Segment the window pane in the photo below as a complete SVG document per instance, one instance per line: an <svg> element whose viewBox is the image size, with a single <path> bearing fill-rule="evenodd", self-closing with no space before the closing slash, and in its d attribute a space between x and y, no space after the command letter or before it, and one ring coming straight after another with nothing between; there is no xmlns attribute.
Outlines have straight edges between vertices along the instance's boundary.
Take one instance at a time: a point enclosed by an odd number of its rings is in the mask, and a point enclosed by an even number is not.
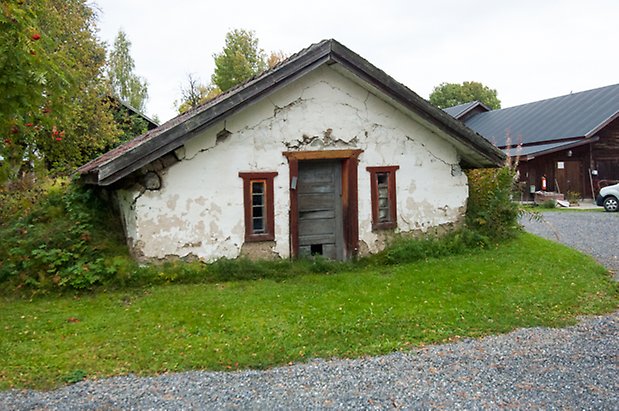
<svg viewBox="0 0 619 411"><path fill-rule="evenodd" d="M253 217L255 218L259 217L263 217L263 213L264 209L263 206L254 206L253 208L252 206Z"/></svg>
<svg viewBox="0 0 619 411"><path fill-rule="evenodd" d="M254 206L263 204L263 194L258 194L254 193L252 196L252 205Z"/></svg>
<svg viewBox="0 0 619 411"><path fill-rule="evenodd" d="M264 182L262 181L254 181L256 182L252 182L252 193L256 193L259 194L264 193Z"/></svg>
<svg viewBox="0 0 619 411"><path fill-rule="evenodd" d="M378 185L379 187L388 185L388 174L390 173L383 172L381 173L377 173L377 179Z"/></svg>
<svg viewBox="0 0 619 411"><path fill-rule="evenodd" d="M264 228L264 219L262 218L254 218L253 221L253 225L252 229L253 233L257 234L262 233L265 231Z"/></svg>
<svg viewBox="0 0 619 411"><path fill-rule="evenodd" d="M386 208L384 209L379 209L379 213L378 211L379 217L379 222L388 222L390 221L388 209Z"/></svg>

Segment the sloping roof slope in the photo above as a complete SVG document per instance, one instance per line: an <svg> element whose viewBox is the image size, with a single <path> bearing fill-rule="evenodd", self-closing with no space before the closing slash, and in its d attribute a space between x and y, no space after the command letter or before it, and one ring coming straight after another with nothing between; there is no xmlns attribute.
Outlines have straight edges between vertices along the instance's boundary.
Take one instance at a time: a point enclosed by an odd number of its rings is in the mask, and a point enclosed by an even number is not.
<svg viewBox="0 0 619 411"><path fill-rule="evenodd" d="M477 101L470 101L472 102L465 103L451 107L446 108L442 109L448 114L457 119L461 117L464 113L468 112L470 109L476 105Z"/></svg>
<svg viewBox="0 0 619 411"><path fill-rule="evenodd" d="M507 147L507 136L510 136L512 145L523 144L523 145L548 143L557 141L591 137L602 128L619 115L619 84L594 89L517 106L478 114L465 120L465 124L494 143L499 147Z"/></svg>
<svg viewBox="0 0 619 411"><path fill-rule="evenodd" d="M479 101L475 100L470 102L443 109L446 113L457 119L461 119L464 116L469 113L476 108L478 108L482 111L491 111L491 109Z"/></svg>
<svg viewBox="0 0 619 411"><path fill-rule="evenodd" d="M383 93L433 126L449 137L458 150L464 166L483 167L499 165L505 158L504 154L485 139L471 130L462 123L431 105L405 86L399 83L364 59L333 39L329 39L313 45L293 55L275 67L199 106L170 120L162 125L108 152L78 169L85 182L100 185L108 185L117 181L162 156L180 147L187 141L211 125L257 101L261 98L325 64L336 64L347 70L367 84Z"/></svg>

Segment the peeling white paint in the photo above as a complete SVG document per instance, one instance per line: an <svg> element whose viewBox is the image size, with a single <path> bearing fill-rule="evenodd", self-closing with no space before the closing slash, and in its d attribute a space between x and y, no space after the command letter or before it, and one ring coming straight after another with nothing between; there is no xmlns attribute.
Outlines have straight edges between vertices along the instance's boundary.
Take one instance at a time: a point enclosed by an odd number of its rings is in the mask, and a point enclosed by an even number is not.
<svg viewBox="0 0 619 411"><path fill-rule="evenodd" d="M362 149L358 164L359 231L360 241L368 245L368 252L377 252L383 245L384 234L371 232L370 181L366 166L400 165L396 174L397 192L398 232L425 231L432 227L458 222L465 206L468 191L466 175L458 171L459 157L454 147L443 138L388 102L328 67L324 66L242 111L214 125L188 142L177 154L180 161L162 173L162 188L157 191L121 190L118 195L128 239L135 252L147 258L194 255L208 261L221 257L234 258L239 256L244 243L243 184L238 172L275 171L279 174L274 178L275 200L275 241L268 246L274 255L288 257L290 253L289 230L289 175L288 162L281 152L292 150ZM217 134L225 128L230 134L224 139L217 140Z"/></svg>

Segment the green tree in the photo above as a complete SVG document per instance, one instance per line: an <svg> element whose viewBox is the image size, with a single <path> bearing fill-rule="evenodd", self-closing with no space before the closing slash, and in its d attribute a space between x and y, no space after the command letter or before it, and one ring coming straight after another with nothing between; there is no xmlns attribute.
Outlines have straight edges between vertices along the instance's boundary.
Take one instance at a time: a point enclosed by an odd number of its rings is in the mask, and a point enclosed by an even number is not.
<svg viewBox="0 0 619 411"><path fill-rule="evenodd" d="M213 55L215 62L215 69L211 79L212 83L224 92L236 85L241 83L262 72L267 68L266 56L263 50L258 47L258 40L255 36L255 32L242 29L236 29L226 34L225 45L221 53Z"/></svg>
<svg viewBox="0 0 619 411"><path fill-rule="evenodd" d="M0 155L2 159L0 167L0 182L16 178L24 168L29 169L38 165L55 170L70 169L92 158L117 141L118 132L107 104L101 97L105 92L105 85L102 79L102 70L105 60L105 49L96 36L96 19L92 9L86 4L86 0L40 0L36 1L6 0L0 5L0 137Z"/></svg>
<svg viewBox="0 0 619 411"><path fill-rule="evenodd" d="M462 84L452 83L442 83L434 88L429 97L429 102L433 105L442 109L477 100L492 109L501 109L501 103L497 96L497 91L486 86L478 82L463 82Z"/></svg>
<svg viewBox="0 0 619 411"><path fill-rule="evenodd" d="M131 43L128 39L124 31L120 30L115 39L113 47L109 54L107 69L108 78L114 95L137 110L143 112L145 108L145 104L148 97L148 89L146 80L145 80L134 73L135 64L130 52Z"/></svg>

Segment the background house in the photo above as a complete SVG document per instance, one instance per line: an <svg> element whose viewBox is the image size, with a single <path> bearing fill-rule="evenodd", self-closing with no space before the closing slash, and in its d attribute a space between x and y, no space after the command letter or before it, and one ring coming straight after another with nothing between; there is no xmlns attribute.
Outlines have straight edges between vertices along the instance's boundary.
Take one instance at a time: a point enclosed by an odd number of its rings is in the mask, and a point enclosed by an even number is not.
<svg viewBox="0 0 619 411"><path fill-rule="evenodd" d="M420 233L452 229L462 222L468 193L467 179L461 167L491 167L500 164L505 156L496 147L339 43L327 39L292 56L278 66L107 153L78 169L85 183L111 188L119 204L129 245L136 256L146 259L193 256L205 260L243 255L254 257L291 257L316 254L341 260L380 250L394 233Z"/></svg>
<svg viewBox="0 0 619 411"><path fill-rule="evenodd" d="M573 192L584 198L594 198L600 186L619 179L619 84L493 111L478 102L473 102L449 108L445 111L488 139L511 156L519 156L519 172L525 195L541 188L541 180L544 175L547 180L547 190L564 193Z"/></svg>

